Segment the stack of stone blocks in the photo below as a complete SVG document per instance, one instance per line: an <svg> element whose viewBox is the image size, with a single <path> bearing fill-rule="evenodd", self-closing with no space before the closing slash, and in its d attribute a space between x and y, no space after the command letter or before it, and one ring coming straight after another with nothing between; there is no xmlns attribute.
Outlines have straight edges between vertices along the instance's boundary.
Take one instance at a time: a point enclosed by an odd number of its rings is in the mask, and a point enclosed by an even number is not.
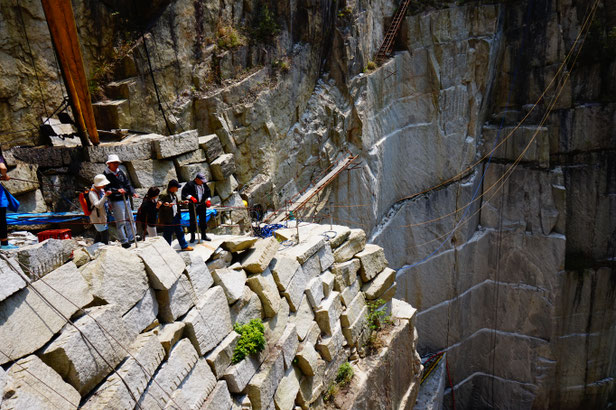
<svg viewBox="0 0 616 410"><path fill-rule="evenodd" d="M289 247L280 243L292 230L279 231L279 238L258 239L246 236L224 236L193 252L176 253L161 237L145 241L136 249L126 250L117 246L74 247L72 260L66 255L61 265L37 263L36 253L49 250L49 243L34 245L7 261L0 259L0 371L0 408L82 408L276 409L312 408L322 405L322 394L335 379L338 368L361 348L366 336L367 301L381 298L390 304L396 288L394 272L388 268L381 248L366 244L365 232L340 226L309 225L303 229L301 242ZM232 355L240 337L233 329L233 323L246 323L252 319L263 319L267 346L263 351L232 365ZM414 319L409 316L408 337L414 341ZM20 260L30 260L27 267Z"/></svg>

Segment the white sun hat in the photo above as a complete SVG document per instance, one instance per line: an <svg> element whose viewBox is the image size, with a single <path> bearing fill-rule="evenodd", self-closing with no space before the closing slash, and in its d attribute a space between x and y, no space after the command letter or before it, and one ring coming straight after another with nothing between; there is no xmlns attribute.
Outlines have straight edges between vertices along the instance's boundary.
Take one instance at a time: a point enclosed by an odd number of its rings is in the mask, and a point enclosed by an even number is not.
<svg viewBox="0 0 616 410"><path fill-rule="evenodd" d="M120 159L119 159L118 155L113 154L109 154L107 159L106 164L113 163L111 162L116 162L121 163Z"/></svg>
<svg viewBox="0 0 616 410"><path fill-rule="evenodd" d="M94 176L94 186L99 187L101 187L110 184L110 182L106 177L105 175L101 174Z"/></svg>

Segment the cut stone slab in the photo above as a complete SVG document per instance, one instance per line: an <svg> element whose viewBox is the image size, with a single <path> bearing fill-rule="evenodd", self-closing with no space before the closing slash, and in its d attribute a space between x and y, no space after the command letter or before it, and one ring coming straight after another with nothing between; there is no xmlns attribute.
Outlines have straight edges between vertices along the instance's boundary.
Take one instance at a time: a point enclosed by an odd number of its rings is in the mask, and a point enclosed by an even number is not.
<svg viewBox="0 0 616 410"><path fill-rule="evenodd" d="M8 175L11 179L7 181L3 181L3 185L12 195L16 196L37 190L39 186L38 182L30 182L33 181L38 181L37 171L38 169L38 165L26 163L27 162L18 161L16 167L13 169L8 171Z"/></svg>
<svg viewBox="0 0 616 410"><path fill-rule="evenodd" d="M173 163L174 163L176 167L180 167L191 164L207 162L205 151L202 149L198 149L178 156L173 159Z"/></svg>
<svg viewBox="0 0 616 410"><path fill-rule="evenodd" d="M216 192L223 201L230 197L233 193L237 189L239 185L237 181L233 175L229 175L228 177L223 180L216 182Z"/></svg>
<svg viewBox="0 0 616 410"><path fill-rule="evenodd" d="M0 335L0 345L3 352L8 358L4 354L0 355L0 365L16 360L37 350L47 343L66 323L65 319L53 309L34 291L28 287L18 291L3 301L0 305L0 321L2 328ZM93 298L86 283L74 263L70 262L50 273L43 279L31 283L31 285L65 317L71 317L76 311L92 302ZM52 288L61 293L65 297L60 297Z"/></svg>
<svg viewBox="0 0 616 410"><path fill-rule="evenodd" d="M185 326L185 322L176 322L168 324L162 325L160 329L157 331L157 335L158 339L162 346L165 352L165 357L169 357L168 356L171 350L175 345L181 338L183 334Z"/></svg>
<svg viewBox="0 0 616 410"><path fill-rule="evenodd" d="M186 324L186 333L197 349L200 356L203 356L219 344L232 330L231 318L229 308L225 294L223 290L220 286L214 286L205 293L197 306L192 309L183 320Z"/></svg>
<svg viewBox="0 0 616 410"><path fill-rule="evenodd" d="M125 324L131 331L138 334L149 326L155 321L158 314L158 305L154 291L153 289L148 289L142 299L122 317Z"/></svg>
<svg viewBox="0 0 616 410"><path fill-rule="evenodd" d="M314 235L304 239L300 238L300 242L296 245L285 249L280 253L296 258L300 264L304 264L307 260L309 258L314 255L324 246L325 242L325 238L319 235ZM301 232L300 235L301 238Z"/></svg>
<svg viewBox="0 0 616 410"><path fill-rule="evenodd" d="M357 346L362 334L365 330L367 325L367 319L368 309L366 305L357 315L356 320L349 325L351 326L343 327L342 331L346 339L349 346Z"/></svg>
<svg viewBox="0 0 616 410"><path fill-rule="evenodd" d="M1 302L16 292L26 287L26 283L23 278L25 275L18 263L14 258L9 258L7 263L4 259L0 259L0 283L2 284L0 287L0 302Z"/></svg>
<svg viewBox="0 0 616 410"><path fill-rule="evenodd" d="M203 173L206 179L209 180L212 178L211 171L208 164L205 162L194 164L188 164L177 168L180 181L188 182L194 180L194 179L198 173Z"/></svg>
<svg viewBox="0 0 616 410"><path fill-rule="evenodd" d="M200 358L191 371L173 394L170 400L167 404L167 408L172 409L199 409L216 386L216 379L205 360L206 359Z"/></svg>
<svg viewBox="0 0 616 410"><path fill-rule="evenodd" d="M91 396L82 408L90 410L106 409L111 410L122 408L133 408L137 405L133 397L138 399L142 395L154 373L165 357L165 352L157 336L151 331L138 336L129 349L130 354L126 361L113 373L107 379ZM130 392L126 387L125 382L130 388Z"/></svg>
<svg viewBox="0 0 616 410"><path fill-rule="evenodd" d="M86 249L82 248L78 248L80 249L76 249L73 253L73 261L76 265L78 268L86 264L91 261L90 255L89 254Z"/></svg>
<svg viewBox="0 0 616 410"><path fill-rule="evenodd" d="M219 410L223 409L227 410L232 408L233 402L229 390L225 381L218 381L215 387L207 399L201 407L201 410Z"/></svg>
<svg viewBox="0 0 616 410"><path fill-rule="evenodd" d="M357 319L366 306L366 302L363 293L359 292L344 312L340 315L340 321L343 327L350 327Z"/></svg>
<svg viewBox="0 0 616 410"><path fill-rule="evenodd" d="M385 257L384 250L379 245L367 244L364 250L356 254L355 257L360 260L361 266L359 271L362 279L364 282L368 282L385 269L387 265L387 261Z"/></svg>
<svg viewBox="0 0 616 410"><path fill-rule="evenodd" d="M234 304L230 306L230 311L232 323L247 323L253 319L262 319L263 315L263 310L261 302L256 293L252 292L248 286L245 285L243 294Z"/></svg>
<svg viewBox="0 0 616 410"><path fill-rule="evenodd" d="M281 252L278 252L272 261L269 266L277 286L280 291L286 290L291 280L298 272L302 267L295 257L285 255Z"/></svg>
<svg viewBox="0 0 616 410"><path fill-rule="evenodd" d="M356 279L351 285L346 287L341 293L341 300L345 307L348 307L352 301L360 291L360 281Z"/></svg>
<svg viewBox="0 0 616 410"><path fill-rule="evenodd" d="M273 276L269 268L261 274L253 275L247 279L246 283L251 290L257 294L261 302L266 317L272 317L276 315L280 308L280 296Z"/></svg>
<svg viewBox="0 0 616 410"><path fill-rule="evenodd" d="M139 256L145 265L150 282L150 286L157 290L168 290L176 283L180 276L186 268L186 266L181 256L169 245L165 239L161 237L146 240L136 251Z"/></svg>
<svg viewBox="0 0 616 410"><path fill-rule="evenodd" d="M77 408L82 397L71 385L67 383L51 368L44 363L35 354L21 359L15 363L9 368L4 376L4 383L0 384L0 404L3 409L54 409ZM0 374L4 374L4 370L0 370Z"/></svg>
<svg viewBox="0 0 616 410"><path fill-rule="evenodd" d="M97 146L90 146L86 147L87 157L91 163L100 163L104 164L106 162L108 155L115 154L119 156L120 160L124 161L143 160L151 159L153 151L152 150L152 141L159 138L166 138L156 134L148 134L140 137L139 141L132 141L129 143L103 143Z"/></svg>
<svg viewBox="0 0 616 410"><path fill-rule="evenodd" d="M275 406L277 410L287 410L295 408L295 400L300 387L300 383L301 373L295 368L288 369L275 392L274 399Z"/></svg>
<svg viewBox="0 0 616 410"><path fill-rule="evenodd" d="M279 384L285 373L284 362L282 352L275 352L270 355L262 365L258 372L250 381L247 387L247 393L254 410L268 409L273 400L273 397Z"/></svg>
<svg viewBox="0 0 616 410"><path fill-rule="evenodd" d="M408 303L398 299L392 299L392 318L396 318L406 320L411 320L415 317L417 310L413 306Z"/></svg>
<svg viewBox="0 0 616 410"><path fill-rule="evenodd" d="M346 262L334 264L331 268L331 272L335 275L335 290L340 292L353 283L354 283L358 272L361 265L359 259L354 258Z"/></svg>
<svg viewBox="0 0 616 410"><path fill-rule="evenodd" d="M245 285L247 278L246 274L244 270L222 269L217 269L212 271L212 275L215 283L223 289L229 304L235 303L243 294Z"/></svg>
<svg viewBox="0 0 616 410"><path fill-rule="evenodd" d="M365 232L361 229L352 229L350 234L347 240L337 248L334 252L334 256L335 262L340 263L345 262L349 260L354 256L365 248L366 244L366 236Z"/></svg>
<svg viewBox="0 0 616 410"><path fill-rule="evenodd" d="M210 163L210 167L214 178L217 181L221 181L225 180L229 176L236 172L236 168L234 154L222 154L215 160Z"/></svg>
<svg viewBox="0 0 616 410"><path fill-rule="evenodd" d="M179 278L173 286L168 290L156 290L156 298L158 302L159 310L159 318L165 323L171 323L188 312L195 304L197 298L191 283L186 275L181 274Z"/></svg>
<svg viewBox="0 0 616 410"><path fill-rule="evenodd" d="M334 263L334 258L332 249L330 243L326 241L323 247L317 252L320 262L321 270L324 271L328 270Z"/></svg>
<svg viewBox="0 0 616 410"><path fill-rule="evenodd" d="M176 156L199 149L198 133L197 130L191 130L178 134L159 138L153 141L153 147L157 159L162 159Z"/></svg>
<svg viewBox="0 0 616 410"><path fill-rule="evenodd" d="M22 247L17 252L17 259L30 279L35 280L44 276L50 272L66 263L70 258L75 246L74 240L61 240L52 238L39 243Z"/></svg>
<svg viewBox="0 0 616 410"><path fill-rule="evenodd" d="M302 269L308 281L314 278L319 277L322 271L321 269L320 260L317 254L315 254L307 259L302 265Z"/></svg>
<svg viewBox="0 0 616 410"><path fill-rule="evenodd" d="M259 240L254 244L254 248L247 251L242 264L243 268L249 273L254 274L264 272L274 257L280 246L279 242L273 237L268 238Z"/></svg>
<svg viewBox="0 0 616 410"><path fill-rule="evenodd" d="M199 357L193 346L188 339L181 339L172 350L167 361L163 363L150 382L139 400L139 407L143 409L164 409L166 404L170 401L170 393L177 389L191 371L198 361Z"/></svg>
<svg viewBox="0 0 616 410"><path fill-rule="evenodd" d="M283 294L287 300L292 311L296 311L298 309L307 286L307 282L308 280L301 267L296 271L296 272Z"/></svg>
<svg viewBox="0 0 616 410"><path fill-rule="evenodd" d="M114 304L85 309L87 314L75 321L75 326L67 325L56 339L42 351L41 357L44 362L55 370L77 390L82 395L86 394L109 374L122 360L128 353L117 345L130 346L137 334L126 327L121 319L120 312Z"/></svg>
<svg viewBox="0 0 616 410"><path fill-rule="evenodd" d="M325 271L321 276L321 277L323 284L323 292L325 297L328 297L333 290L334 292L335 282L335 276L329 271Z"/></svg>
<svg viewBox="0 0 616 410"><path fill-rule="evenodd" d="M298 335L297 336L296 325L293 323L288 323L280 339L277 344L281 351L282 351L285 369L291 368L292 363L295 357L299 344Z"/></svg>
<svg viewBox="0 0 616 410"><path fill-rule="evenodd" d="M227 369L223 375L223 377L227 383L229 391L233 393L240 393L245 390L249 382L256 373L264 359L265 355L262 353L258 355L251 355L240 362L227 368Z"/></svg>
<svg viewBox="0 0 616 410"><path fill-rule="evenodd" d="M172 161L164 160L138 160L127 163L127 168L132 182L136 188L148 188L153 186L166 187L169 181L173 179L177 180L177 176L176 169Z"/></svg>
<svg viewBox="0 0 616 410"><path fill-rule="evenodd" d="M316 348L320 353L321 355L326 361L331 362L335 358L338 353L343 347L345 341L340 324L337 324L330 336L323 337L320 342L317 343Z"/></svg>
<svg viewBox="0 0 616 410"><path fill-rule="evenodd" d="M211 163L215 160L220 156L224 154L223 148L219 138L216 134L212 134L200 137L198 141L200 148L204 150L207 158L207 161Z"/></svg>
<svg viewBox="0 0 616 410"><path fill-rule="evenodd" d="M298 351L296 356L297 360L297 364L303 373L307 376L314 376L317 370L320 361L322 360L320 355L315 349L314 345L310 343L303 343Z"/></svg>
<svg viewBox="0 0 616 410"><path fill-rule="evenodd" d="M298 338L303 341L310 330L312 325L314 323L314 314L307 297L304 296L297 311L295 315L294 321L296 325L296 329L298 334Z"/></svg>
<svg viewBox="0 0 616 410"><path fill-rule="evenodd" d="M183 255L187 255L191 262L187 269L187 273L198 300L214 283L214 281L210 272L202 257L194 252L183 252Z"/></svg>
<svg viewBox="0 0 616 410"><path fill-rule="evenodd" d="M285 299L281 297L281 305L280 309L278 313L275 317L271 318L264 322L265 328L265 336L268 348L273 348L277 343L280 339L287 325L290 320L290 310L289 305Z"/></svg>
<svg viewBox="0 0 616 410"><path fill-rule="evenodd" d="M385 268L382 272L377 275L371 282L365 284L362 288L362 292L364 292L366 299L371 300L377 299L382 295L391 287L395 280L396 276L396 271L390 268Z"/></svg>
<svg viewBox="0 0 616 410"><path fill-rule="evenodd" d="M328 335L332 335L336 328L342 311L342 306L339 292L332 292L329 297L325 299L315 312L315 319L322 331Z"/></svg>
<svg viewBox="0 0 616 410"><path fill-rule="evenodd" d="M239 236L238 237L226 238L222 244L222 248L230 252L235 253L241 252L250 248L257 242L258 238L255 237Z"/></svg>
<svg viewBox="0 0 616 410"><path fill-rule="evenodd" d="M117 246L108 246L103 248L97 258L81 268L81 274L90 288L93 295L109 303L116 304L122 313L126 312L142 299L148 289L148 280L142 260L133 253Z"/></svg>
<svg viewBox="0 0 616 410"><path fill-rule="evenodd" d="M217 378L221 378L227 369L231 364L234 350L240 337L240 335L233 330L218 346L205 357L206 361L210 366L214 374Z"/></svg>
<svg viewBox="0 0 616 410"><path fill-rule="evenodd" d="M306 293L309 302L313 309L316 309L321 303L324 297L323 288L323 282L320 276L315 278L314 278L307 284Z"/></svg>

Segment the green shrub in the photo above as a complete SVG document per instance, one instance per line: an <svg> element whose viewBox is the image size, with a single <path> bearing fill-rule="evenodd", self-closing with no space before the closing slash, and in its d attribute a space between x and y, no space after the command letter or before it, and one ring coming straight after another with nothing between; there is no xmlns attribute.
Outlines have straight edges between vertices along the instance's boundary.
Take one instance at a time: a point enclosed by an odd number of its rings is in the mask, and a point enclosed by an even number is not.
<svg viewBox="0 0 616 410"><path fill-rule="evenodd" d="M258 41L263 42L270 41L279 34L280 30L279 26L276 22L274 14L270 10L267 4L263 4L257 17L256 22L254 29L254 33L255 37Z"/></svg>
<svg viewBox="0 0 616 410"><path fill-rule="evenodd" d="M339 367L336 378L336 383L341 386L345 386L350 383L354 375L354 370L349 362L345 362Z"/></svg>
<svg viewBox="0 0 616 410"><path fill-rule="evenodd" d="M240 46L245 44L245 41L242 35L233 27L229 25L220 25L217 30L217 44L219 48L226 49L232 49Z"/></svg>
<svg viewBox="0 0 616 410"><path fill-rule="evenodd" d="M385 311L379 309L386 303L383 299L379 299L372 302L367 303L368 308L368 312L366 316L368 329L373 332L376 332L382 329L382 327L390 322L390 318L385 315Z"/></svg>
<svg viewBox="0 0 616 410"><path fill-rule="evenodd" d="M373 71L377 68L377 64L373 61L368 61L367 65L366 66L364 71L369 72Z"/></svg>
<svg viewBox="0 0 616 410"><path fill-rule="evenodd" d="M238 363L248 356L263 351L265 347L264 326L260 319L252 319L249 323L245 324L238 323L234 324L233 328L240 336L240 337L233 353L232 362L234 364Z"/></svg>

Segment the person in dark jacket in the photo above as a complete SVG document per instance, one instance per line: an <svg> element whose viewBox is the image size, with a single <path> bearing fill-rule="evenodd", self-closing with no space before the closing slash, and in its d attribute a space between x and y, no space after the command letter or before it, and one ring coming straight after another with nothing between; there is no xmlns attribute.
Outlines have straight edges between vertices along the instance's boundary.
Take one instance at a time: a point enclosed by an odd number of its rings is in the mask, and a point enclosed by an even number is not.
<svg viewBox="0 0 616 410"><path fill-rule="evenodd" d="M5 188L0 184L0 241L1 249L6 250L11 249L15 249L18 247L9 244L8 239L8 227L6 218L8 202L6 198ZM0 180L5 181L11 180L7 172L8 171L4 157L0 148Z"/></svg>
<svg viewBox="0 0 616 410"><path fill-rule="evenodd" d="M181 195L182 200L188 200L190 223L189 230L191 235L190 240L191 244L195 242L195 234L197 223L197 216L199 221L199 226L202 238L207 241L212 240L206 236L207 227L206 212L211 203L211 192L207 184L207 179L203 173L198 173L195 177L193 181L186 183L182 190Z"/></svg>
<svg viewBox="0 0 616 410"><path fill-rule="evenodd" d="M137 220L139 231L144 239L146 235L150 237L157 237L157 231L156 227L158 216L158 211L162 203L158 199L160 189L156 187L150 187L137 213Z"/></svg>
<svg viewBox="0 0 616 410"><path fill-rule="evenodd" d="M103 173L110 182L106 189L110 191L109 199L111 212L116 222L116 227L118 239L124 248L129 248L134 240L135 225L133 221L132 212L129 208L127 200L131 197L137 197L128 177L119 167L121 162L118 156L113 154L108 156L107 164L107 168Z"/></svg>
<svg viewBox="0 0 616 410"><path fill-rule="evenodd" d="M184 204L178 199L177 192L180 186L177 180L171 180L165 193L160 195L159 200L162 204L159 210L159 224L163 226L163 236L167 242L171 245L173 237L173 234L175 234L182 250L185 251L190 251L194 250L186 242L181 222L180 205Z"/></svg>

